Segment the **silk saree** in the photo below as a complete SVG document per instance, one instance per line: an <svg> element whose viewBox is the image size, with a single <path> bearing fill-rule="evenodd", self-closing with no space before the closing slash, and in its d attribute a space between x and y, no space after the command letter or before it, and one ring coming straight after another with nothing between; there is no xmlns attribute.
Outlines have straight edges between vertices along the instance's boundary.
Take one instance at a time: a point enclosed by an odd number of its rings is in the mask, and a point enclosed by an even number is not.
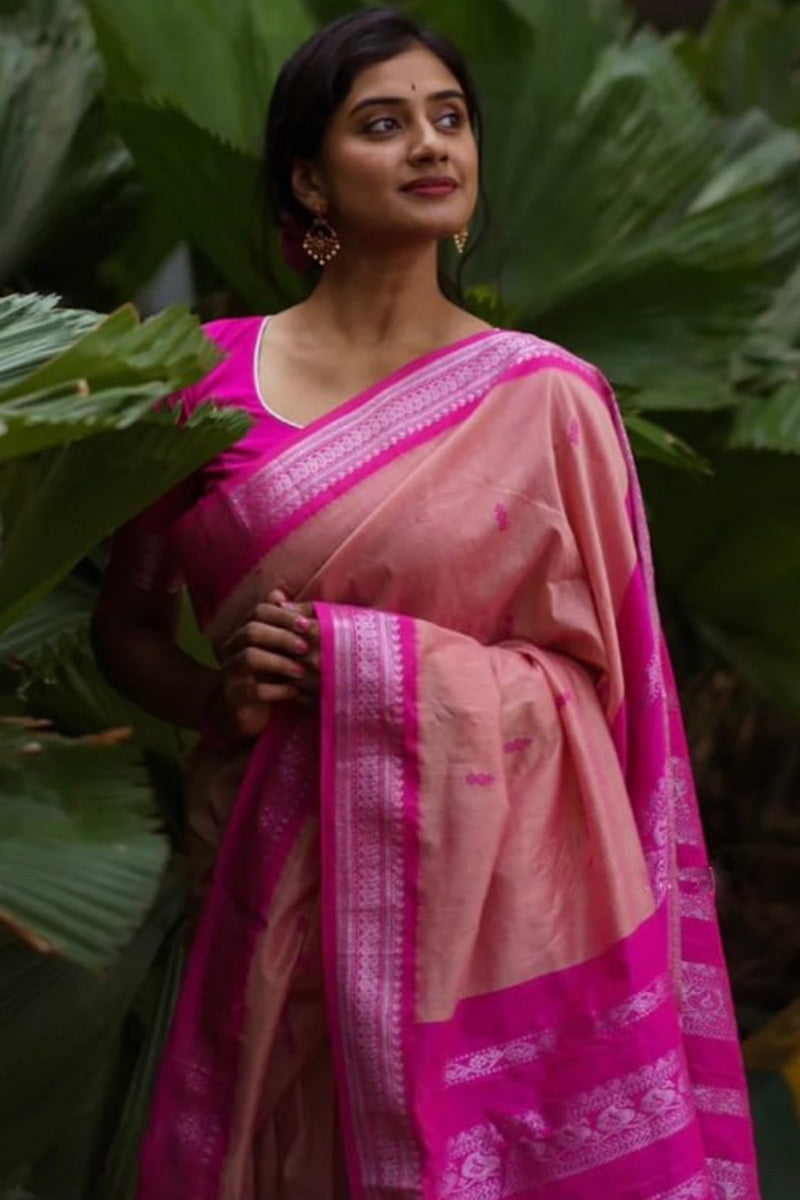
<svg viewBox="0 0 800 1200"><path fill-rule="evenodd" d="M150 532L150 581L165 577L159 554L177 562L209 638L223 640L276 585L316 606L322 649L320 712L284 703L247 755L229 755L201 744L189 768L189 819L204 899L140 1157L139 1200L758 1200L746 1094L705 849L668 653L660 632L645 518L633 463L610 389L595 368L533 335L487 331L417 360L319 421L286 434L212 476L160 541ZM227 403L231 371L250 390L260 321L236 321L209 330L231 355L197 393Z"/></svg>

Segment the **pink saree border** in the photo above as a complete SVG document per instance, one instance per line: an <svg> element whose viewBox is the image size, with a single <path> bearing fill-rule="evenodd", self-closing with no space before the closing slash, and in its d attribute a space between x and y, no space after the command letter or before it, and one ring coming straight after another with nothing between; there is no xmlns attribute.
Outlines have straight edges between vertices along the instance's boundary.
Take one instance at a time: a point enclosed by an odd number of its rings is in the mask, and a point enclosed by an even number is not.
<svg viewBox="0 0 800 1200"><path fill-rule="evenodd" d="M368 401L362 396L312 425L257 465L247 476L206 497L179 524L178 537L185 562L202 562L207 577L209 559L213 557L215 586L198 606L206 620L270 550L339 496L380 470L382 466L468 418L492 388L519 375L554 367L566 368L601 390L599 371L559 347L529 334L491 330L419 360L370 390ZM269 513L268 530L260 537L219 537L220 529L263 529L263 513ZM186 572L192 590L191 572Z"/></svg>
<svg viewBox="0 0 800 1200"><path fill-rule="evenodd" d="M637 1195L627 1187L625 1178L636 1155L658 1152L659 1143L678 1139L688 1164L699 1159L693 1127L695 1109L682 1055L673 1047L644 1064L593 1087L573 1093L553 1111L546 1113L537 1105L525 1109L522 1094L520 1110L514 1113L514 1139L490 1119L462 1130L448 1141L441 1200L502 1200L518 1196L530 1200L566 1194L573 1200L597 1200L598 1188L611 1185L610 1195ZM562 1180L570 1179L569 1192L564 1194ZM606 1168L604 1179L595 1173L598 1168Z"/></svg>
<svg viewBox="0 0 800 1200"><path fill-rule="evenodd" d="M711 1158L708 1162L708 1169L698 1173L682 1184L652 1196L647 1200L749 1200L758 1186L753 1169L743 1164L732 1164Z"/></svg>
<svg viewBox="0 0 800 1200"><path fill-rule="evenodd" d="M142 1200L173 1200L190 1194L194 1200L218 1200L229 1141L249 973L256 943L266 922L270 904L288 855L316 798L317 780L314 757L309 755L309 741L314 735L308 715L273 721L255 746L226 831L189 958L179 1001L162 1062L141 1153L137 1196Z"/></svg>
<svg viewBox="0 0 800 1200"><path fill-rule="evenodd" d="M453 354L468 350L501 331L495 327L480 331L417 357L352 397L326 414L304 425L297 425L274 411L268 403L262 391L257 374L257 358L263 335L274 314L269 314L257 320L257 325L254 332L253 359L253 390L260 405L277 419L293 429L287 448L291 448L299 442L316 435L339 420L345 420L385 390L399 386L417 372L425 371L430 365ZM222 487L223 492L236 489L242 480L236 480ZM256 463L252 470L261 469Z"/></svg>
<svg viewBox="0 0 800 1200"><path fill-rule="evenodd" d="M412 1118L413 1063L407 1052L414 1028L416 929L418 905L418 829L419 781L417 775L416 653L413 621L392 615L319 603L323 653L322 806L324 958L334 1060L340 1089L341 1113L351 1184L356 1200L376 1200L389 1194L420 1195L422 1166Z"/></svg>

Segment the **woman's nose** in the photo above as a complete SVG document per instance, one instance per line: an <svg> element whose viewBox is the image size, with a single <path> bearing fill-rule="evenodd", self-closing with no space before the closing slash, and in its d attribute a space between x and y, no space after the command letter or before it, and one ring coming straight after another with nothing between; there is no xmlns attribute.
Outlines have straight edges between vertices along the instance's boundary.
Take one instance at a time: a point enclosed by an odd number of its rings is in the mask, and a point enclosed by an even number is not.
<svg viewBox="0 0 800 1200"><path fill-rule="evenodd" d="M439 131L428 122L424 122L416 129L410 150L411 161L440 161L448 157L446 146Z"/></svg>

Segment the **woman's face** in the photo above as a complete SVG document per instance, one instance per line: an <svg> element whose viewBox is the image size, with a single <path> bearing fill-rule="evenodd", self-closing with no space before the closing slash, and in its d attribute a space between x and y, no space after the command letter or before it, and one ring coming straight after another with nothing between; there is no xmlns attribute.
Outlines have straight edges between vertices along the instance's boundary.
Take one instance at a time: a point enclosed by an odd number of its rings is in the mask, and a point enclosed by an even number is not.
<svg viewBox="0 0 800 1200"><path fill-rule="evenodd" d="M393 58L363 70L329 125L318 162L308 169L307 184L317 188L321 202L345 246L348 240L380 246L441 239L465 227L475 207L478 185L478 153L462 88L446 66L426 48L417 46Z"/></svg>

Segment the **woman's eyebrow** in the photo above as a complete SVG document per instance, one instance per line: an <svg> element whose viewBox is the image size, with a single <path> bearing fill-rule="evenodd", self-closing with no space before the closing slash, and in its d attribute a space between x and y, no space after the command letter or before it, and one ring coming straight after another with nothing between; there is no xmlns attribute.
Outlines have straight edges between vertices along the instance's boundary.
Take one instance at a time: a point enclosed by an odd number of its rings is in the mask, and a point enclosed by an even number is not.
<svg viewBox="0 0 800 1200"><path fill-rule="evenodd" d="M355 105L348 115L351 116L363 109L370 106L397 106L405 103L405 99L401 97L387 96L366 97ZM445 89L430 94L426 99L431 100L458 99L465 102L465 98L461 90L451 89Z"/></svg>

